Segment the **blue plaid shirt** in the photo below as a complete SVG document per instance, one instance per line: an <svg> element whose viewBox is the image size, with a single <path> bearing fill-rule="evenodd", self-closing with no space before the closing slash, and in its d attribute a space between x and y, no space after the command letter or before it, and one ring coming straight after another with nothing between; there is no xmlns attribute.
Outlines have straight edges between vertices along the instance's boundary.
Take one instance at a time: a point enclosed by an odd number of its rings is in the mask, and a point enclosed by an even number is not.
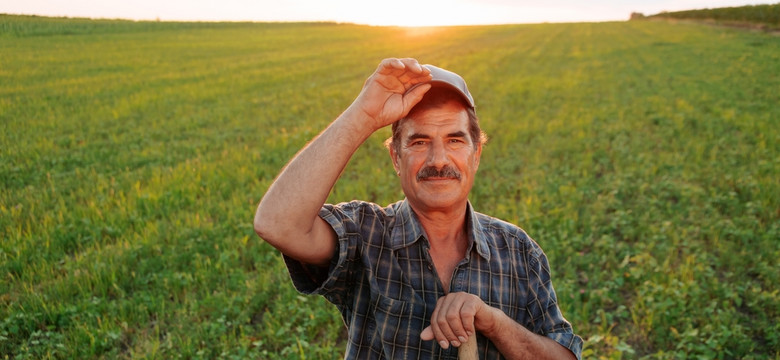
<svg viewBox="0 0 780 360"><path fill-rule="evenodd" d="M338 252L327 269L306 265L285 256L286 263L295 287L304 294L321 294L338 308L348 329L348 341L345 359L457 359L457 348L442 349L435 341L421 341L420 332L428 325L437 300L445 294L429 254L429 244L424 231L408 203L404 200L384 208L372 203L356 201L323 207L318 215L332 226L338 237ZM488 305L498 308L534 333L549 337L572 351L580 359L583 339L573 333L570 323L562 316L550 278L549 266L546 256L536 242L517 226L473 211L469 203L467 213L468 248L465 259L458 264L451 278L450 292L466 292L477 295ZM501 355L495 346L482 335L477 335L480 359L502 359Z"/></svg>

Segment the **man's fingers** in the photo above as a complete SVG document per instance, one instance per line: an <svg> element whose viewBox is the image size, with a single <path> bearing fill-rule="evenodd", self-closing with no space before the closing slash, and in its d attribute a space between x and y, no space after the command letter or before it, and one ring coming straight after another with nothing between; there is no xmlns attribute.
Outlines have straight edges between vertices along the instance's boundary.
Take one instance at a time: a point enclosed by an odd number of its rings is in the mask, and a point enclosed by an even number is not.
<svg viewBox="0 0 780 360"><path fill-rule="evenodd" d="M416 74L428 74L429 70L421 66L417 60L413 58L388 58L381 61L379 66L379 70L386 71L398 70L409 71Z"/></svg>
<svg viewBox="0 0 780 360"><path fill-rule="evenodd" d="M459 342L457 336L453 330L459 326L460 321L458 309L460 306L454 297L444 296L438 301L437 308L440 308L436 318L432 318L431 322L434 328L434 332L437 333L437 339L442 346L445 350L451 342L454 346L459 346Z"/></svg>
<svg viewBox="0 0 780 360"><path fill-rule="evenodd" d="M393 58L389 58L383 60L380 64L376 72L383 75L397 76L401 75L408 70L408 65L399 59Z"/></svg>
<svg viewBox="0 0 780 360"><path fill-rule="evenodd" d="M481 301L478 297L471 295L466 294L470 297L467 301L464 301L460 309L461 316L463 329L464 334L468 337L476 333L474 323L476 315L478 302L476 301Z"/></svg>
<svg viewBox="0 0 780 360"><path fill-rule="evenodd" d="M432 315L430 326L423 330L420 337L424 340L436 340L442 348L447 348L451 345L458 347L466 342L469 338L475 334L474 322L479 299L472 295L465 293L455 293L440 298Z"/></svg>
<svg viewBox="0 0 780 360"><path fill-rule="evenodd" d="M431 317L431 324L429 327L434 336L435 339L439 344L442 348L447 349L449 346L449 341L445 332L442 328L442 323L438 320L443 317L441 316L446 310L447 306L446 297L442 297L437 301L437 305ZM445 328L449 327L445 324L443 324Z"/></svg>
<svg viewBox="0 0 780 360"><path fill-rule="evenodd" d="M416 59L411 58L399 59L393 58L383 59L377 70L377 74L394 77L407 88L416 84L430 80L430 71L426 68L422 67Z"/></svg>
<svg viewBox="0 0 780 360"><path fill-rule="evenodd" d="M424 67L415 59L409 58L405 59L399 59L404 65L403 73L399 75L399 79L405 84L409 87L422 82L426 82L431 79L430 70Z"/></svg>
<svg viewBox="0 0 780 360"><path fill-rule="evenodd" d="M407 70L415 74L426 75L430 73L430 71L422 66L416 59L410 58L399 59L403 63Z"/></svg>
<svg viewBox="0 0 780 360"><path fill-rule="evenodd" d="M395 58L388 58L382 60L379 65L377 70L380 72L386 72L391 71L394 69L403 69L405 66L403 62L399 59Z"/></svg>
<svg viewBox="0 0 780 360"><path fill-rule="evenodd" d="M461 296L454 299L450 306L446 315L446 320L452 335L447 337L453 345L458 346L463 343L468 339L469 335L467 328L468 324L473 324L473 313L465 310L467 309L467 304L466 300L468 300L465 296Z"/></svg>

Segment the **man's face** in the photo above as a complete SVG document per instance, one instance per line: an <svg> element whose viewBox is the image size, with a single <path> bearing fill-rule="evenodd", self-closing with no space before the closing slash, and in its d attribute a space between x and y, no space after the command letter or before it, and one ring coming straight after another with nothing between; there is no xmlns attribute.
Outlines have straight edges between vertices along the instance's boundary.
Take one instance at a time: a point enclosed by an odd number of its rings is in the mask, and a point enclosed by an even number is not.
<svg viewBox="0 0 780 360"><path fill-rule="evenodd" d="M400 144L397 151L391 146L390 151L394 166L400 177L402 188L413 209L420 213L459 210L464 209L479 163L481 152L481 143L476 148L469 134L469 120L467 111L460 102L452 100L442 106L420 111L400 124Z"/></svg>

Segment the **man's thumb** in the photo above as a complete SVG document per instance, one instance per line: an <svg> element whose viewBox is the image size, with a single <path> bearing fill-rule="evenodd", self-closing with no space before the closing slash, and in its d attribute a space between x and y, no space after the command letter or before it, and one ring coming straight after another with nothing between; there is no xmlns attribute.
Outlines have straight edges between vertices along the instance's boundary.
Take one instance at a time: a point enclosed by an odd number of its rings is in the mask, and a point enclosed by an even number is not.
<svg viewBox="0 0 780 360"><path fill-rule="evenodd" d="M431 328L431 326L428 326L422 331L420 335L421 339L426 341L435 339L434 338L434 334Z"/></svg>
<svg viewBox="0 0 780 360"><path fill-rule="evenodd" d="M413 88L409 91L403 95L403 100L404 112L403 116L406 116L411 109L421 101L427 91L431 88L431 84L426 83L417 86Z"/></svg>

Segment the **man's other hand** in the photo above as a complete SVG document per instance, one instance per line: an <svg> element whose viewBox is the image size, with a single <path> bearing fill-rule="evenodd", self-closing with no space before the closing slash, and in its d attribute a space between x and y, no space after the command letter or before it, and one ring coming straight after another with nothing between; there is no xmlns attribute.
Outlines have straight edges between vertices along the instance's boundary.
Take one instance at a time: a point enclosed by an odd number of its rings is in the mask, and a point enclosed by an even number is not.
<svg viewBox="0 0 780 360"><path fill-rule="evenodd" d="M422 340L436 340L442 348L447 349L450 344L457 347L466 342L470 336L475 336L477 330L482 332L492 328L495 322L494 311L500 311L487 305L477 296L463 292L456 292L447 295L439 299L432 315L430 325L422 331L421 336Z"/></svg>
<svg viewBox="0 0 780 360"><path fill-rule="evenodd" d="M413 106L418 103L430 88L429 84L420 85L407 94L407 91L416 85L430 81L432 77L429 70L421 66L416 59L407 58L403 59L389 58L382 61L376 70L366 81L361 92L347 111L361 111L369 122L372 132L391 124L406 116Z"/></svg>

